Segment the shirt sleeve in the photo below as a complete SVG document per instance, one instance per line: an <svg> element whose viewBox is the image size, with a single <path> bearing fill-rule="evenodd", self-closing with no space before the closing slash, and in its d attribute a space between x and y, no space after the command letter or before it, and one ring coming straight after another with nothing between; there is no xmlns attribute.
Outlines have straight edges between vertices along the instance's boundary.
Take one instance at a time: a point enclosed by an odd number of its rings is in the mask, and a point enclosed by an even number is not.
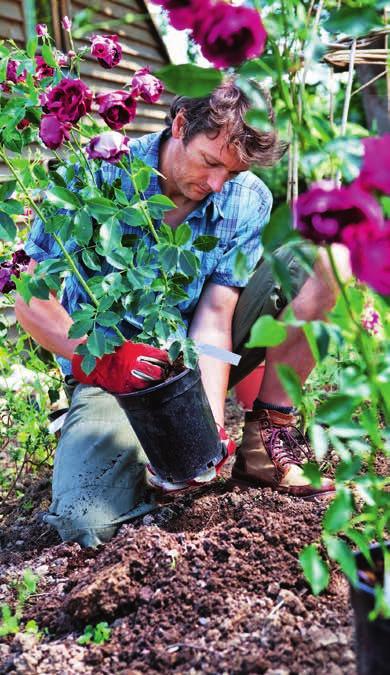
<svg viewBox="0 0 390 675"><path fill-rule="evenodd" d="M262 254L263 248L261 241L261 235L265 225L269 222L273 199L270 190L263 185L262 191L249 190L249 197L244 199L243 212L238 218L236 230L209 281L220 285L236 287L246 287L254 269ZM238 276L235 272L235 262L238 252L243 253L246 258L245 271Z"/></svg>

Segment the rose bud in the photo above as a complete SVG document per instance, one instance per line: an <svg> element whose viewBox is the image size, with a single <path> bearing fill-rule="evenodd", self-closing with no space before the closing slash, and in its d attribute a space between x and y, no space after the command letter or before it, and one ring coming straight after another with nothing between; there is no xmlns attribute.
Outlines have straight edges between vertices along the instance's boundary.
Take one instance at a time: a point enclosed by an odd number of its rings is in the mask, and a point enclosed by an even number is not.
<svg viewBox="0 0 390 675"><path fill-rule="evenodd" d="M61 22L62 28L66 31L70 32L72 27L72 22L69 18L68 16L64 16Z"/></svg>
<svg viewBox="0 0 390 675"><path fill-rule="evenodd" d="M91 46L91 53L98 61L101 66L105 68L110 69L117 65L120 61L122 57L122 48L118 41L118 35L96 35L91 38L92 45Z"/></svg>
<svg viewBox="0 0 390 675"><path fill-rule="evenodd" d="M37 36L42 37L46 37L48 36L48 32L47 25L45 24L37 24L35 28Z"/></svg>
<svg viewBox="0 0 390 675"><path fill-rule="evenodd" d="M159 99L164 89L163 83L157 78L152 75L149 68L146 67L136 72L131 81L131 94L135 97L141 97L146 103L154 103Z"/></svg>

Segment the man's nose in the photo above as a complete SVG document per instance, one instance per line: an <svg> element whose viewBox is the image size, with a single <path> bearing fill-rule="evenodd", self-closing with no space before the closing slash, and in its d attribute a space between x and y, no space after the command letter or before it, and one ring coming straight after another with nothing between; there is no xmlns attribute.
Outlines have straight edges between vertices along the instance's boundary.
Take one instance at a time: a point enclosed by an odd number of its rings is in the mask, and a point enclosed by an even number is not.
<svg viewBox="0 0 390 675"><path fill-rule="evenodd" d="M221 192L222 188L228 177L227 173L225 169L221 168L212 172L208 175L207 182L209 187L212 192Z"/></svg>

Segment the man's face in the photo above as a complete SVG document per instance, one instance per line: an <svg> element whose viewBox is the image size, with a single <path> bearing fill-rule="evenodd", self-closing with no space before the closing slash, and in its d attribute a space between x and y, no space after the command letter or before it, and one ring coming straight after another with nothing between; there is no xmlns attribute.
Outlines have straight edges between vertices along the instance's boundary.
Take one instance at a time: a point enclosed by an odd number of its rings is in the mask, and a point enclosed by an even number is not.
<svg viewBox="0 0 390 675"><path fill-rule="evenodd" d="M171 171L171 175L176 185L177 191L193 201L201 201L209 194L213 192L220 192L225 182L232 179L239 173L248 169L248 165L239 160L236 149L232 146L226 146L226 131L222 129L216 138L210 138L203 133L197 135L185 146L180 135L176 140Z"/></svg>

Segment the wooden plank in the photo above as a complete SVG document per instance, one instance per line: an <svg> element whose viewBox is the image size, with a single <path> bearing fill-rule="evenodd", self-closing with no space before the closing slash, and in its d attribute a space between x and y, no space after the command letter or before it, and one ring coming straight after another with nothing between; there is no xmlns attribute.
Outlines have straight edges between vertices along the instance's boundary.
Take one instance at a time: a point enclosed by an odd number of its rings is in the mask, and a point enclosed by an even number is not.
<svg viewBox="0 0 390 675"><path fill-rule="evenodd" d="M120 36L127 37L132 41L135 39L138 41L150 44L152 38L151 29L151 21L146 20L138 23L124 24L121 26L115 26L106 30L105 29L105 34L116 34ZM123 15L113 17L108 14L102 8L101 11L94 14L94 22L106 21L111 18L123 19ZM85 5L79 0L72 0L72 8L80 10L85 9Z"/></svg>
<svg viewBox="0 0 390 675"><path fill-rule="evenodd" d="M145 66L145 60L137 59L139 60L126 61L126 67L122 68L116 67L110 70L103 69L93 58L89 59L85 59L81 65L81 73L89 76L104 84L108 81L112 83L115 83L117 88L129 83L130 80L134 73Z"/></svg>
<svg viewBox="0 0 390 675"><path fill-rule="evenodd" d="M0 5L0 18L4 18L9 20L16 21L22 23L24 18L23 16L22 7L20 2L12 2L1 0ZM1 19L0 24L1 26Z"/></svg>
<svg viewBox="0 0 390 675"><path fill-rule="evenodd" d="M15 21L10 21L6 19L1 19L0 24L0 37L7 39L12 39L19 43L25 41L25 37L24 28L23 24Z"/></svg>

